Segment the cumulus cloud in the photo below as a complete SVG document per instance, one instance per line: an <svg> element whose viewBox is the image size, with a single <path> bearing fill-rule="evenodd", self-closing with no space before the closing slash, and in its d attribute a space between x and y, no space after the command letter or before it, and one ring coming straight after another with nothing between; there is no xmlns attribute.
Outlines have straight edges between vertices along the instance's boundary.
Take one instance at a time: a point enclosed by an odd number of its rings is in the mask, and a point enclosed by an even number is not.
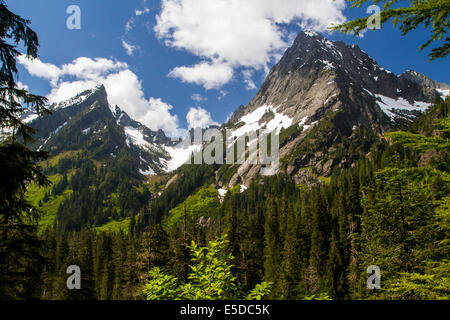
<svg viewBox="0 0 450 320"><path fill-rule="evenodd" d="M343 11L345 7L345 0L245 0L162 0L161 12L156 17L156 23L154 30L158 38L168 46L185 50L201 58L202 62L192 67L176 67L169 75L175 76L183 81L202 85L206 88L215 89L219 88L232 79L233 69L241 67L266 70L269 63L278 58L290 43L289 34L282 26L296 21L301 27L318 31L325 31L329 25L345 22ZM211 74L205 75L206 69Z"/></svg>
<svg viewBox="0 0 450 320"><path fill-rule="evenodd" d="M194 108L191 107L186 117L189 129L196 128L207 128L212 125L218 125L218 123L212 120L211 114L207 111L204 109L200 107Z"/></svg>
<svg viewBox="0 0 450 320"><path fill-rule="evenodd" d="M97 79L113 72L116 72L128 68L128 64L104 58L95 58L93 59L85 57L80 57L71 62L62 66L60 75L70 75L78 78L89 79Z"/></svg>
<svg viewBox="0 0 450 320"><path fill-rule="evenodd" d="M61 70L53 64L43 62L38 59L28 59L25 55L21 55L17 58L19 63L23 65L31 75L36 76L50 81L54 85L59 78L61 74Z"/></svg>
<svg viewBox="0 0 450 320"><path fill-rule="evenodd" d="M232 79L234 69L241 67L266 70L269 63L279 58L291 41L289 33L281 26L294 22L298 23L301 27L318 31L325 31L329 25L345 22L345 18L342 12L345 7L345 0L245 0L162 0L161 12L156 16L155 34L168 46L186 50L204 60L200 63L191 67L176 67L169 75L177 77L183 81L202 85L208 89L218 89ZM251 81L246 84L251 87Z"/></svg>
<svg viewBox="0 0 450 320"><path fill-rule="evenodd" d="M188 66L177 67L172 70L169 74L170 77L177 78L185 82L190 83L194 83L203 86L207 90L214 89L218 89L231 80L233 76L233 68L229 64L225 63L215 63L203 62L193 66L186 67Z"/></svg>
<svg viewBox="0 0 450 320"><path fill-rule="evenodd" d="M60 67L48 63L44 63L37 59L31 60L21 57L19 61L28 71L30 74L50 81L52 87L51 91L47 96L51 102L57 102L66 100L83 91L94 87L100 84L104 85L108 93L108 100L113 105L117 105L135 119L146 125L153 130L163 129L168 135L173 136L181 132L179 128L179 121L177 116L171 114L172 106L157 98L146 99L144 93L141 82L136 74L130 70L128 64L110 59L100 58L93 59L82 57Z"/></svg>

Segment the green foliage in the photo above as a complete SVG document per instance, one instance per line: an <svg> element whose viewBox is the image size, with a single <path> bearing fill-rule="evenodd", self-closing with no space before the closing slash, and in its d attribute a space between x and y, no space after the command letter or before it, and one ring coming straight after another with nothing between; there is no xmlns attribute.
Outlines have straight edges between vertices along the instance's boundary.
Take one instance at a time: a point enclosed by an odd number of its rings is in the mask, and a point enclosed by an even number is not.
<svg viewBox="0 0 450 320"><path fill-rule="evenodd" d="M321 294L319 295L314 295L308 296L303 298L303 300L333 300L326 294Z"/></svg>
<svg viewBox="0 0 450 320"><path fill-rule="evenodd" d="M208 217L214 216L217 214L220 203L217 190L212 186L207 187L203 187L193 194L187 198L185 202L182 203L173 209L169 211L169 214L167 222L168 227L171 228L182 221L184 213L184 205L186 208L186 214L190 221L198 220L201 216Z"/></svg>
<svg viewBox="0 0 450 320"><path fill-rule="evenodd" d="M450 52L450 37L448 36L450 24L449 22L450 4L449 0L409 0L407 6L401 6L406 1L392 0L374 0L372 4L383 4L383 9L381 13L381 25L392 19L394 27L399 27L403 35L405 35L419 27L431 28L431 32L430 39L419 48L424 49L432 43L437 43L441 46L434 48L429 56L431 61L437 58L445 58ZM352 21L332 27L331 30L337 30L347 33L352 33L356 35L367 28L367 18L359 18ZM352 8L360 8L363 4L368 2L368 0L347 0L351 5ZM438 43L442 42L442 46Z"/></svg>
<svg viewBox="0 0 450 320"><path fill-rule="evenodd" d="M377 172L375 186L367 190L367 195L362 203L366 211L361 219L362 233L362 244L368 257L363 260L369 262L376 256L376 264L383 267L384 275L388 277L401 270L413 271L424 258L423 253L435 239L433 230L434 214L433 194L431 188L434 181L439 175L437 171L426 168L409 168L405 169L387 168ZM443 190L444 193L450 190Z"/></svg>
<svg viewBox="0 0 450 320"><path fill-rule="evenodd" d="M192 192L205 185L213 182L215 169L214 166L206 165L185 165L179 168L175 173L176 181L168 186L160 196L156 198L151 202L149 207L144 214L140 216L137 233L141 232L148 226L154 223L161 223L164 216L166 216L170 211L188 198L192 193Z"/></svg>
<svg viewBox="0 0 450 320"><path fill-rule="evenodd" d="M26 189L33 182L43 185L47 185L48 181L36 163L48 155L44 152L31 151L26 144L33 141L32 137L33 129L21 121L21 116L28 110L35 110L39 116L48 113L45 105L47 100L43 97L31 94L26 90L17 88L16 81L18 74L16 62L16 56L23 54L17 49L24 48L27 58L36 58L39 44L37 35L30 27L30 22L9 11L4 1L0 0L0 129L2 133L0 149L0 299L19 299L35 297L38 286L37 279L42 262L41 247L42 243L37 237L37 222L41 211L26 200Z"/></svg>
<svg viewBox="0 0 450 320"><path fill-rule="evenodd" d="M101 230L110 231L126 228L130 217L137 214L148 202L150 198L150 192L135 169L135 158L123 148L116 157L97 167L96 162L84 153L79 154L72 158L60 159L57 164L47 168L48 173L63 172L63 178L54 185L54 192L67 194L67 190L71 190L70 196L65 199L58 208L56 226L58 231L67 231L80 230L87 225L97 227L110 224Z"/></svg>
<svg viewBox="0 0 450 320"><path fill-rule="evenodd" d="M151 280L147 283L143 292L146 296L147 300L178 300L182 299L184 292L182 294L178 285L178 278L164 273L158 267L154 267L149 273ZM183 295L180 297L180 293Z"/></svg>
<svg viewBox="0 0 450 320"><path fill-rule="evenodd" d="M280 138L279 136L280 145L280 149L284 146L289 142L293 140L301 134L303 130L302 126L301 128L297 123L287 128L282 128L280 132Z"/></svg>
<svg viewBox="0 0 450 320"><path fill-rule="evenodd" d="M258 301L265 297L269 295L271 290L272 285L271 283L263 282L261 284L257 284L253 290L248 294L246 299L249 300L258 300Z"/></svg>
<svg viewBox="0 0 450 320"><path fill-rule="evenodd" d="M99 227L94 228L97 232L108 233L122 233L127 234L129 230L130 223L130 219L122 219L124 220L115 221L117 220L112 220L109 222Z"/></svg>
<svg viewBox="0 0 450 320"><path fill-rule="evenodd" d="M218 171L218 174L217 174L220 181L225 184L225 185L229 183L233 176L236 174L239 167L238 165L235 165L223 164Z"/></svg>
<svg viewBox="0 0 450 320"><path fill-rule="evenodd" d="M228 252L228 241L226 235L208 243L208 247L200 247L193 241L189 247L192 258L190 267L191 271L188 277L189 281L181 284L178 278L165 274L158 268L154 268L150 273L150 279L143 291L148 300L172 300L176 299L187 300L221 300L242 298L243 296L236 281L236 277L232 273L232 268L234 267L231 263L234 258L232 254ZM270 291L270 284L266 283L262 283L253 290L247 296L248 299L260 299L267 295Z"/></svg>
<svg viewBox="0 0 450 320"><path fill-rule="evenodd" d="M386 134L393 144L382 163L390 164L379 169L375 174L374 178L364 191L365 196L362 202L365 212L361 216L361 231L359 237L361 249L360 256L362 265L376 264L382 267L384 280L381 291L370 295L371 298L382 299L448 299L450 295L449 286L450 266L447 258L450 253L449 237L450 231L449 217L450 207L450 172L448 164L449 153L448 140L448 119L444 110L448 108L449 99L433 107L416 122L421 125L413 124L412 129L425 134L406 132L397 132ZM423 161L426 154L434 155L434 158Z"/></svg>
<svg viewBox="0 0 450 320"><path fill-rule="evenodd" d="M386 298L398 300L448 300L450 296L450 263L447 259L437 274L433 272L438 271L432 269L433 273L428 272L424 274L416 273L401 273L397 279L387 282L387 289L383 290L384 295Z"/></svg>

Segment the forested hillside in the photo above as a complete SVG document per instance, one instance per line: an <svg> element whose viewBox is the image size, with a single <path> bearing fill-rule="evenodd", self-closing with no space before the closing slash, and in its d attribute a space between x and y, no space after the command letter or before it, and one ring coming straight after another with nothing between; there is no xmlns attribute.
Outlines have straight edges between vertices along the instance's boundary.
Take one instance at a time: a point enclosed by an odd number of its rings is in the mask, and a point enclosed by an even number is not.
<svg viewBox="0 0 450 320"><path fill-rule="evenodd" d="M147 283L159 275L152 270L156 267L184 282L188 281L190 258L188 245L193 241L200 246L207 246L208 242L226 234L229 240L228 251L235 258L230 261L232 273L243 290L248 292L261 282L273 284L267 297L275 299L300 299L310 297L340 299L447 299L450 294L449 233L450 193L450 174L449 149L450 127L449 116L450 98L437 104L411 124L408 130L388 133L371 144L369 152L353 168L343 170L336 168L331 177L311 185L296 184L291 177L284 175L258 179L245 191L235 188L222 197L212 188L214 167L185 165L175 173L181 177L150 203L147 209L137 215L128 232L100 233L85 229L79 233L63 233L55 229L46 231L43 235L49 245L46 254L48 260L39 294L44 298L143 299L150 294L142 291ZM66 276L65 267L69 264L78 264L84 271L84 288L74 296L64 288ZM382 274L382 290L369 291L366 286L367 277L366 268L371 265L380 266Z"/></svg>

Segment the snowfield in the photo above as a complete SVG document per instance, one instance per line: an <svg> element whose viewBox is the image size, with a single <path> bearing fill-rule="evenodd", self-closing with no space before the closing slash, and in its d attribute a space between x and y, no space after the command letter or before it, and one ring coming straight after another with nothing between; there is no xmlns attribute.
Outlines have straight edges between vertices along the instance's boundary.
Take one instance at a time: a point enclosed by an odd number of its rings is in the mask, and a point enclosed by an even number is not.
<svg viewBox="0 0 450 320"><path fill-rule="evenodd" d="M240 121L244 123L244 125L235 130L231 134L231 138L228 142L230 148L235 139L243 136L251 132L255 132L265 126L267 127L264 131L268 133L274 131L279 134L282 128L287 128L291 126L293 122L293 119L281 113L277 113L277 109L270 105L270 106L265 105L260 107L254 111L242 117ZM268 112L273 112L274 118L267 123L259 123L260 119Z"/></svg>
<svg viewBox="0 0 450 320"><path fill-rule="evenodd" d="M163 161L166 166L166 172L171 172L177 169L187 162L192 154L201 150L202 146L200 145L192 145L188 147L180 147L182 146L176 147L163 147L169 154L171 158L169 161Z"/></svg>
<svg viewBox="0 0 450 320"><path fill-rule="evenodd" d="M142 149L147 151L150 150L159 151L160 149L156 146L155 145L150 143L144 139L144 135L137 129L132 127L124 127L125 133L127 137L127 138L126 142L129 147L130 143Z"/></svg>
<svg viewBox="0 0 450 320"><path fill-rule="evenodd" d="M422 102L416 101L413 105L403 98L400 98L396 100L382 95L376 94L378 95L373 95L381 100L380 102L378 99L377 103L385 114L389 116L392 119L394 119L396 115L392 110L397 110L418 111L425 112L431 105L431 103Z"/></svg>
<svg viewBox="0 0 450 320"><path fill-rule="evenodd" d="M441 96L445 98L446 97L450 95L450 90L438 89L436 89Z"/></svg>

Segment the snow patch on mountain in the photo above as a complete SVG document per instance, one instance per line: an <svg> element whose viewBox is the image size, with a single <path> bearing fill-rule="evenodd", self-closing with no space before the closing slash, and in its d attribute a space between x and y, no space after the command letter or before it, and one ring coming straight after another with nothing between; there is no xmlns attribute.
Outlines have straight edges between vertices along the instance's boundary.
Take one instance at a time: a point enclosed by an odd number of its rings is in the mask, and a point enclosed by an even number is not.
<svg viewBox="0 0 450 320"><path fill-rule="evenodd" d="M151 176L155 175L155 173L153 169L152 169L149 165L147 170L144 170L140 169L139 171L142 175L147 176Z"/></svg>
<svg viewBox="0 0 450 320"><path fill-rule="evenodd" d="M445 98L446 97L450 95L450 90L438 89L435 90L441 95L441 96Z"/></svg>
<svg viewBox="0 0 450 320"><path fill-rule="evenodd" d="M305 131L307 129L305 125L308 119L308 116L304 116L306 117L302 118L298 125L301 129L302 126Z"/></svg>
<svg viewBox="0 0 450 320"><path fill-rule="evenodd" d="M394 99L378 94L374 96L378 97L377 103L384 113L389 116L392 120L396 117L395 110L405 111L416 111L425 112L431 105L431 103L417 101L413 103L415 104L411 104L406 100L404 98Z"/></svg>
<svg viewBox="0 0 450 320"><path fill-rule="evenodd" d="M268 133L274 131L278 134L282 128L287 128L291 126L293 122L293 119L277 111L280 107L275 108L271 105L265 105L260 107L254 111L242 117L239 121L245 123L243 125L232 132L231 137L232 141L228 142L233 142L235 138L241 137L251 132L256 132L256 131L265 127L264 131ZM268 112L273 113L273 119L266 123L260 121L266 113L270 113Z"/></svg>
<svg viewBox="0 0 450 320"><path fill-rule="evenodd" d="M313 31L304 31L305 34L310 37L318 36L319 34L317 32Z"/></svg>
<svg viewBox="0 0 450 320"><path fill-rule="evenodd" d="M47 144L48 141L62 129L66 126L68 122L67 121L60 126L48 136L48 138L44 140L44 141L39 147L37 150L37 151L41 151L43 147Z"/></svg>
<svg viewBox="0 0 450 320"><path fill-rule="evenodd" d="M26 124L30 123L39 117L37 113L32 113L30 114L23 119L22 121Z"/></svg>
<svg viewBox="0 0 450 320"><path fill-rule="evenodd" d="M330 70L335 69L335 67L332 62L325 60L317 60L319 61L325 65L324 69L326 70Z"/></svg>
<svg viewBox="0 0 450 320"><path fill-rule="evenodd" d="M67 121L64 123L55 130L52 135L55 135L56 134L63 128L67 125Z"/></svg>
<svg viewBox="0 0 450 320"><path fill-rule="evenodd" d="M127 138L126 142L129 147L131 143L132 144L142 149L147 150L157 150L158 148L154 145L145 140L144 135L137 129L133 127L125 126L124 129Z"/></svg>
<svg viewBox="0 0 450 320"><path fill-rule="evenodd" d="M114 106L108 103L108 106L111 112L116 119L117 111L118 111L116 106Z"/></svg>
<svg viewBox="0 0 450 320"><path fill-rule="evenodd" d="M51 108L55 110L57 109L61 109L69 107L80 104L87 100L90 96L99 90L100 86L94 88L93 89L87 90L74 97L64 101L59 102L53 105Z"/></svg>
<svg viewBox="0 0 450 320"><path fill-rule="evenodd" d="M220 196L221 197L225 197L225 196L228 191L228 190L221 188L217 190Z"/></svg>
<svg viewBox="0 0 450 320"><path fill-rule="evenodd" d="M190 145L192 146L184 147L179 146L171 147L168 146L164 147L165 151L169 153L170 157L170 160L162 160L165 164L166 168L165 172L171 172L177 169L187 162L190 158L192 154L201 150L203 145Z"/></svg>

